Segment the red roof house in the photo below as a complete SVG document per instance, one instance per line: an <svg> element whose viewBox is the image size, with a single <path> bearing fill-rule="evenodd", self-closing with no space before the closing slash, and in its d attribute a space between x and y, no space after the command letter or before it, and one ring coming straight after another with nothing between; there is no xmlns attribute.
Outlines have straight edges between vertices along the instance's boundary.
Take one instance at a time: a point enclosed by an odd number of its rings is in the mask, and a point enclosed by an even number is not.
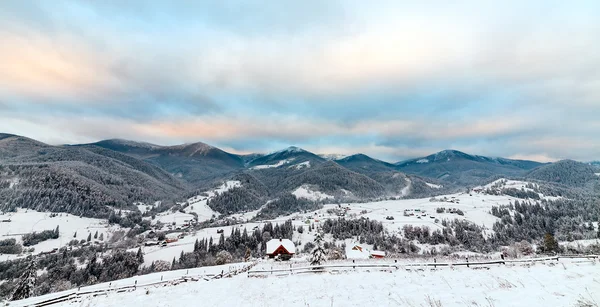
<svg viewBox="0 0 600 307"><path fill-rule="evenodd" d="M291 240L287 239L273 239L269 241L268 240L266 248L266 253L270 258L274 258L278 256L285 260L290 259L295 253L295 245Z"/></svg>

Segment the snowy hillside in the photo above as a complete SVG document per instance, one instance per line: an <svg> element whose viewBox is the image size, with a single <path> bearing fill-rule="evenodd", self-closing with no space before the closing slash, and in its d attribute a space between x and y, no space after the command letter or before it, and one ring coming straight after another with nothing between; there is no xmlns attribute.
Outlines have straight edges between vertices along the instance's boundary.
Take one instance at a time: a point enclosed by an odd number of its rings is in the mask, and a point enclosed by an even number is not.
<svg viewBox="0 0 600 307"><path fill-rule="evenodd" d="M60 213L55 216L47 212L38 212L33 210L19 209L15 212L0 213L0 233L0 240L15 238L18 243L22 243L23 235L34 232L40 232L46 230L53 230L59 225L59 237L56 239L51 239L40 242L26 248L34 248L33 254L38 254L44 252L49 252L56 248L67 246L71 240L87 240L88 236L92 235L92 240L97 241L100 235L105 242L109 240L113 232L122 229L118 226L109 226L106 220L80 217L65 213ZM0 261L8 260L27 256L27 254L15 255L6 255L0 254Z"/></svg>
<svg viewBox="0 0 600 307"><path fill-rule="evenodd" d="M270 275L240 274L231 278L192 281L175 285L141 286L124 293L109 292L95 297L89 295L74 299L78 306L184 306L195 305L202 301L201 306L397 306L596 306L600 299L600 284L597 279L600 269L597 260L578 260L549 261L533 264L494 265L482 267L453 267L439 268L411 267L400 265L386 269L332 269L322 273L289 274L279 277ZM112 286L131 284L137 279L141 285L147 282L158 281L158 273L116 282ZM13 302L10 306L21 306L61 295L56 293L48 296ZM106 284L93 286L97 289L108 288ZM69 302L52 306L73 306ZM198 274L198 268L188 275Z"/></svg>

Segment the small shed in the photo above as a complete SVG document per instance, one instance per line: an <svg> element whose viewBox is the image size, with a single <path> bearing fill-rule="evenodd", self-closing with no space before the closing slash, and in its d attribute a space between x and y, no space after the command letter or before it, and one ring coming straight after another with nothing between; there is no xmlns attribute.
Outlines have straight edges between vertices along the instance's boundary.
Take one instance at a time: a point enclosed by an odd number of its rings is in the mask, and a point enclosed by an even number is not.
<svg viewBox="0 0 600 307"><path fill-rule="evenodd" d="M287 260L291 258L295 253L296 248L294 244L291 240L287 239L273 239L269 241L268 240L266 248L266 253L269 258L274 258L278 256L283 260Z"/></svg>
<svg viewBox="0 0 600 307"><path fill-rule="evenodd" d="M385 256L385 252L383 251L376 251L374 250L370 252L371 257L374 258L384 258Z"/></svg>

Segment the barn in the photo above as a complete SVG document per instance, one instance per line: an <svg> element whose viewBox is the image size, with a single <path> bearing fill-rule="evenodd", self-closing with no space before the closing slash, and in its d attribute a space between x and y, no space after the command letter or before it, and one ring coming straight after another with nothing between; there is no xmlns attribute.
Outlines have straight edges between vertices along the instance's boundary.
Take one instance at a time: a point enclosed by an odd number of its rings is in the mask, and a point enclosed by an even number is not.
<svg viewBox="0 0 600 307"><path fill-rule="evenodd" d="M370 258L370 254L367 249L362 246L358 244L353 244L355 245L348 245L346 251L346 258L349 259L366 259Z"/></svg>
<svg viewBox="0 0 600 307"><path fill-rule="evenodd" d="M266 253L269 258L273 258L278 257L284 260L290 259L295 253L295 249L296 249L294 244L291 240L287 239L273 239L269 241L268 240L266 248Z"/></svg>
<svg viewBox="0 0 600 307"><path fill-rule="evenodd" d="M385 256L385 252L383 251L376 251L374 250L370 252L371 257L374 258L384 258Z"/></svg>

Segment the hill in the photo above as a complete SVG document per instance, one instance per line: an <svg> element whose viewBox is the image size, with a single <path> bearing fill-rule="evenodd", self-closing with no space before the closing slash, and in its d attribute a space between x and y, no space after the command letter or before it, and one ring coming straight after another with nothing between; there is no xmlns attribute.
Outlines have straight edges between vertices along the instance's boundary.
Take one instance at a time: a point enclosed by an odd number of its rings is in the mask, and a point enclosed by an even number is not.
<svg viewBox="0 0 600 307"><path fill-rule="evenodd" d="M446 150L424 157L404 161L396 164L397 170L407 173L427 177L433 178L461 185L470 185L474 183L479 183L497 175L510 176L522 176L528 171L543 164L538 162L522 160L515 160L500 158L493 158L468 154L454 150Z"/></svg>
<svg viewBox="0 0 600 307"><path fill-rule="evenodd" d="M113 139L77 146L96 146L120 152L151 163L192 184L198 184L203 181L218 178L224 175L244 168L245 162L241 156L229 153L215 147L200 142L173 146L161 146L152 144Z"/></svg>
<svg viewBox="0 0 600 307"><path fill-rule="evenodd" d="M385 172L392 171L396 170L396 166L393 164L385 162L380 160L374 159L364 154L355 154L341 159L335 160L336 163L351 170L356 172L365 174L369 174L377 172Z"/></svg>
<svg viewBox="0 0 600 307"><path fill-rule="evenodd" d="M153 165L110 150L99 148L88 148L64 146L52 146L18 136L4 136L0 142L0 150L3 154L0 158L0 210L13 210L17 207L30 208L43 211L65 212L92 217L106 217L115 208L126 208L138 201L148 202L173 199L187 188L184 184L163 170Z"/></svg>
<svg viewBox="0 0 600 307"><path fill-rule="evenodd" d="M539 180L561 184L572 187L588 187L593 184L598 183L600 178L597 174L599 172L597 168L588 164L574 161L572 160L563 160L550 164L541 166L533 170L526 174L526 178Z"/></svg>

